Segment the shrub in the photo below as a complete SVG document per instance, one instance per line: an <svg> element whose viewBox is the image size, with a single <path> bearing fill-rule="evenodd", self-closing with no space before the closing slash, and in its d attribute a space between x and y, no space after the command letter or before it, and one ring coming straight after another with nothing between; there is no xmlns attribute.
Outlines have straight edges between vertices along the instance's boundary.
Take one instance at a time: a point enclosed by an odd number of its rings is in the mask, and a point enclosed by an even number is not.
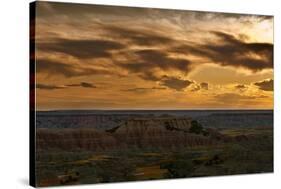
<svg viewBox="0 0 281 189"><path fill-rule="evenodd" d="M202 125L195 120L194 119L191 123L191 128L190 126L189 132L192 133L199 134L203 132L203 128Z"/></svg>
<svg viewBox="0 0 281 189"><path fill-rule="evenodd" d="M181 178L191 176L194 170L194 165L193 167L192 161L188 160L177 160L179 161L175 161L163 164L159 167L169 170L168 171L167 177L170 178Z"/></svg>

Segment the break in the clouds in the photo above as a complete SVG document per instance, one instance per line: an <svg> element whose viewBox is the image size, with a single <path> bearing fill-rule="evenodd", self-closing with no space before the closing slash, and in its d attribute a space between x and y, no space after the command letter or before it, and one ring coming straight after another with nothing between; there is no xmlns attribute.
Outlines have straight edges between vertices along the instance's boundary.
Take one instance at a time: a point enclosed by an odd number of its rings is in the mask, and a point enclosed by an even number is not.
<svg viewBox="0 0 281 189"><path fill-rule="evenodd" d="M235 104L239 105L242 102L248 102L262 98L265 98L265 96L261 96L261 95L258 96L244 95L239 94L235 93L225 93L221 94L215 95L215 99L218 103L227 104Z"/></svg>
<svg viewBox="0 0 281 189"><path fill-rule="evenodd" d="M272 79L268 79L266 80L254 83L254 85L258 86L259 88L260 89L266 91L273 91L273 85L274 83Z"/></svg>
<svg viewBox="0 0 281 189"><path fill-rule="evenodd" d="M237 94L235 93L225 93L223 94L219 94L215 96L216 99L222 102L237 101L243 100L247 100L257 98L255 97L249 96Z"/></svg>
<svg viewBox="0 0 281 189"><path fill-rule="evenodd" d="M36 78L38 93L38 102L43 108L52 109L53 104L60 103L54 107L82 107L72 102L95 102L96 106L91 108L108 108L110 104L116 108L168 108L172 109L181 108L209 108L208 105L212 104L212 108L221 107L224 100L223 107L227 108L229 103L235 103L235 99L239 99L239 107L246 108L272 108L273 95L267 92L273 90L273 82L266 78L273 78L273 17L261 15L234 14L176 10L151 9L94 5L70 4L47 2L36 2L36 9L35 44ZM94 89L96 90L79 90L83 88ZM268 98L257 98L262 95ZM94 85L87 81L95 81ZM105 105L102 101L110 102Z"/></svg>

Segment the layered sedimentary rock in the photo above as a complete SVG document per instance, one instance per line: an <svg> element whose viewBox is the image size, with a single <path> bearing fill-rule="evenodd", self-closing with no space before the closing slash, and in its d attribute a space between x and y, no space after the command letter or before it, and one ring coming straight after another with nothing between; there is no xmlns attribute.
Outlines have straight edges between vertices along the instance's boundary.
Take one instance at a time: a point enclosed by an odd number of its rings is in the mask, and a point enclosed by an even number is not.
<svg viewBox="0 0 281 189"><path fill-rule="evenodd" d="M170 149L184 147L190 147L202 145L213 145L218 144L218 140L216 138L199 134L190 133L189 130L191 126L191 119L187 118L166 118L147 118L130 119L122 123L115 127L105 131L93 129L94 128L74 129L37 129L37 149L53 149L74 150L79 149L99 151L102 150L107 150L127 148L138 148L142 149L151 148L168 148Z"/></svg>
<svg viewBox="0 0 281 189"><path fill-rule="evenodd" d="M191 126L191 119L185 118L157 118L155 119L132 119L125 122L120 126L113 129L113 135L120 141L131 145L140 148L152 147L153 148L174 148L186 146L205 145L210 145L215 143L216 141L204 136L188 133Z"/></svg>
<svg viewBox="0 0 281 189"><path fill-rule="evenodd" d="M82 149L87 150L105 150L114 148L118 145L116 139L108 134L104 132L99 131L95 129L88 129L82 128L84 129L37 129L36 147L38 150L45 149L52 149L69 150L69 151Z"/></svg>

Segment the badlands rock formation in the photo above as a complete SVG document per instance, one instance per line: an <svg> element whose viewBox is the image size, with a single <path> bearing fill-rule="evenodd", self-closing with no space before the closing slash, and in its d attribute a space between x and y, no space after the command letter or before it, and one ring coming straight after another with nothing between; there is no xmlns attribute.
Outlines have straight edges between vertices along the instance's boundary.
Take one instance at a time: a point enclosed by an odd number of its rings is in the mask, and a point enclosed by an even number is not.
<svg viewBox="0 0 281 189"><path fill-rule="evenodd" d="M191 127L191 119L187 118L174 118L168 117L166 118L145 118L129 119L115 127L104 131L91 128L72 129L68 128L60 129L37 129L37 149L54 149L71 150L80 149L96 151L129 148L135 148L146 149L150 148L169 149L175 149L183 147L192 147L202 145L214 145L218 143L218 140L209 136L204 136L201 134L194 134L189 132L189 128Z"/></svg>

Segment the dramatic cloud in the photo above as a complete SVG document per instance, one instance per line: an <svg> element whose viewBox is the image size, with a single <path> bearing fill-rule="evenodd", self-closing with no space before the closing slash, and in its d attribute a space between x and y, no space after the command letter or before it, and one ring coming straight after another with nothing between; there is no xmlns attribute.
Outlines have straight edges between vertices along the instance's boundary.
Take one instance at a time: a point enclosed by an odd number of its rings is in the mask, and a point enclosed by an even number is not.
<svg viewBox="0 0 281 189"><path fill-rule="evenodd" d="M200 87L205 90L208 90L209 86L208 83L204 82L202 82L201 84L200 82Z"/></svg>
<svg viewBox="0 0 281 189"><path fill-rule="evenodd" d="M161 81L160 85L162 85L178 91L182 91L185 88L192 84L193 82L188 80L184 80L179 78L173 77L164 76L162 80Z"/></svg>
<svg viewBox="0 0 281 189"><path fill-rule="evenodd" d="M90 83L84 82L82 82L78 84L71 84L60 86L45 84L36 84L36 88L38 89L49 90L62 89L66 89L72 87L77 87L92 88L96 88L96 86Z"/></svg>
<svg viewBox="0 0 281 189"><path fill-rule="evenodd" d="M113 50L119 50L125 47L123 44L116 42L107 40L95 39L70 39L56 38L49 42L41 42L37 44L37 46L39 50L64 53L75 57L83 59L88 58L107 58L111 57L111 55L110 51Z"/></svg>
<svg viewBox="0 0 281 189"><path fill-rule="evenodd" d="M138 45L142 46L146 46L165 45L175 42L175 40L174 40L169 37L154 33L151 32L153 31L148 31L136 30L111 26L108 26L104 28L109 32L110 35L118 36L116 37L121 38L124 40L127 40L132 43Z"/></svg>
<svg viewBox="0 0 281 189"><path fill-rule="evenodd" d="M69 64L66 64L50 60L44 59L40 59L42 60L38 60L36 66L36 71L39 73L57 74L59 74L63 75L67 77L76 76L74 75L79 75L79 72L76 71L75 67Z"/></svg>
<svg viewBox="0 0 281 189"><path fill-rule="evenodd" d="M172 52L190 54L201 57L205 57L214 63L224 66L243 67L249 69L253 71L258 71L269 68L273 68L273 44L267 43L249 43L245 42L230 34L216 31L209 32L218 38L216 41L209 41L204 44L194 44L190 45L186 44L173 49Z"/></svg>
<svg viewBox="0 0 281 189"><path fill-rule="evenodd" d="M267 79L269 80L266 80L254 83L254 85L258 86L259 88L260 89L266 91L273 91L273 83L274 83L272 79Z"/></svg>
<svg viewBox="0 0 281 189"><path fill-rule="evenodd" d="M163 52L158 51L154 50L140 50L142 51L137 51L136 54L142 59L144 64L148 64L152 66L153 67L157 67L162 69L163 70L176 70L184 72L186 72L189 70L189 66L190 62L188 60L184 59L172 58Z"/></svg>
<svg viewBox="0 0 281 189"><path fill-rule="evenodd" d="M273 45L268 43L247 43L239 40L232 35L220 32L212 32L220 39L219 44L211 45L213 44L207 45L202 46L207 51L205 51L209 58L218 63L222 65L228 65L238 67L244 67L254 71L260 71L260 70L273 67Z"/></svg>
<svg viewBox="0 0 281 189"><path fill-rule="evenodd" d="M263 91L272 91L273 87L268 86L268 81L262 81L266 78L273 78L273 17L269 16L176 10L172 10L96 5L70 4L51 2L36 2L36 9L36 35L33 39L37 50L32 54L31 59L36 63L36 80L38 93L36 93L37 107L42 110L63 109L132 109L177 109L200 108L273 108L273 93Z"/></svg>
<svg viewBox="0 0 281 189"><path fill-rule="evenodd" d="M189 64L190 66L190 61L189 61L185 59L175 58L169 57L166 53L156 50L139 50L141 51L136 51L135 54L138 57L136 61L132 63L123 63L118 66L120 66L126 69L130 72L139 74L140 77L146 80L150 80L155 81L161 79L162 76L157 76L154 71L158 69L162 70L163 71L170 71L175 70L183 73L186 74L190 69Z"/></svg>
<svg viewBox="0 0 281 189"><path fill-rule="evenodd" d="M38 89L49 90L62 89L66 87L62 86L50 85L44 84L36 84L36 88Z"/></svg>
<svg viewBox="0 0 281 189"><path fill-rule="evenodd" d="M38 59L36 63L36 71L39 73L45 73L49 75L49 76L54 75L61 75L65 77L70 77L85 76L89 75L106 74L110 74L110 72L105 70L101 70L90 68L79 67L69 64L67 64L51 60L45 59Z"/></svg>

